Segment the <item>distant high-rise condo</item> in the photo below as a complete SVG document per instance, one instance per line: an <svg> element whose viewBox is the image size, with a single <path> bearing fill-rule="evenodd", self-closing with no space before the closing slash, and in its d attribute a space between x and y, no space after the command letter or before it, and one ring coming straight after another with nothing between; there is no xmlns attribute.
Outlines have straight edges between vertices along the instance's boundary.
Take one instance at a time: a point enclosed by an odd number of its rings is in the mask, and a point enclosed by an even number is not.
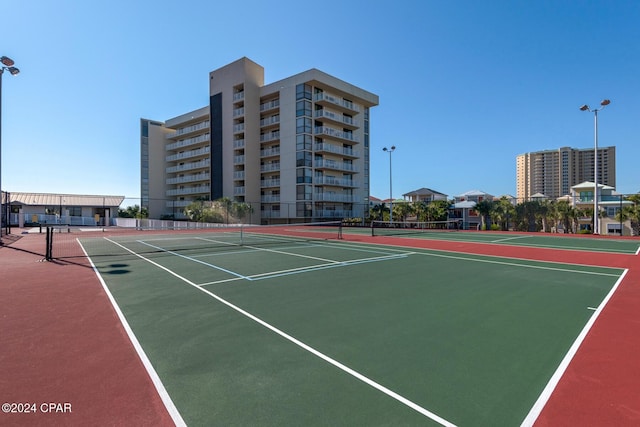
<svg viewBox="0 0 640 427"><path fill-rule="evenodd" d="M296 222L364 216L368 208L369 186L369 110L378 104L378 96L316 69L312 69L264 86L264 68L245 57L209 73L209 105L163 122L141 119L141 206L148 209L150 218L171 217L178 219L185 218L183 209L195 200L215 200L225 198L251 205L250 223Z"/></svg>
<svg viewBox="0 0 640 427"><path fill-rule="evenodd" d="M555 198L570 194L571 187L586 181L594 181L594 148L574 149L567 147L563 147L556 150L549 150L534 152L518 155L516 161L516 172L517 198L519 202L530 200L535 194L542 194L551 198ZM615 165L615 146L598 148L598 183L614 187L616 174Z"/></svg>

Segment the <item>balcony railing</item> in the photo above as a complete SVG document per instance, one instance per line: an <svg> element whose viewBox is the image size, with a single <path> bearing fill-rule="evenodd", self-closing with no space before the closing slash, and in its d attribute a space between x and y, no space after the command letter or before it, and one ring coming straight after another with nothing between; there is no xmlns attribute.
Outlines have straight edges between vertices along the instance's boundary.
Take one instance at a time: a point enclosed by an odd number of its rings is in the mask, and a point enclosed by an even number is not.
<svg viewBox="0 0 640 427"><path fill-rule="evenodd" d="M330 177L322 176L324 177L315 177L313 182L317 185L326 185L346 187L357 187L359 183L350 179L341 179Z"/></svg>
<svg viewBox="0 0 640 427"><path fill-rule="evenodd" d="M332 160L319 160L314 162L315 168L322 168L340 170L354 172L356 172L356 169L353 164L343 162L339 162Z"/></svg>
<svg viewBox="0 0 640 427"><path fill-rule="evenodd" d="M261 180L261 187L279 187L280 185L280 179L265 179Z"/></svg>
<svg viewBox="0 0 640 427"><path fill-rule="evenodd" d="M242 92L237 92L233 94L233 101L239 101L244 99L244 91L240 91Z"/></svg>
<svg viewBox="0 0 640 427"><path fill-rule="evenodd" d="M201 135L195 137L177 141L166 145L165 150L169 151L190 146L210 141L210 133L205 134Z"/></svg>
<svg viewBox="0 0 640 427"><path fill-rule="evenodd" d="M341 203L351 203L355 202L355 196L348 194L326 193L314 193L314 201L340 202Z"/></svg>
<svg viewBox="0 0 640 427"><path fill-rule="evenodd" d="M190 133L204 129L209 127L210 123L208 120L203 122L199 123L179 129L175 132L169 133L164 137L167 139L172 139L182 135Z"/></svg>
<svg viewBox="0 0 640 427"><path fill-rule="evenodd" d="M315 151L321 151L333 153L351 157L359 157L359 150L353 150L353 149L335 145L324 143L317 143L313 145Z"/></svg>
<svg viewBox="0 0 640 427"><path fill-rule="evenodd" d="M276 156L280 154L280 149L279 147L277 148L269 148L261 150L260 153L261 157L274 156Z"/></svg>
<svg viewBox="0 0 640 427"><path fill-rule="evenodd" d="M196 187L189 187L183 188L167 190L166 193L167 196L174 196L185 195L205 193L210 193L210 186L198 186Z"/></svg>
<svg viewBox="0 0 640 427"><path fill-rule="evenodd" d="M344 100L343 98L323 92L315 94L314 99L315 102L328 102L335 105L352 111L359 112L360 110L359 106L350 101Z"/></svg>
<svg viewBox="0 0 640 427"><path fill-rule="evenodd" d="M274 132L262 134L260 136L260 142L267 142L277 140L280 138L280 134L279 130Z"/></svg>
<svg viewBox="0 0 640 427"><path fill-rule="evenodd" d="M327 109L316 110L314 117L319 118L326 118L330 120L350 126L355 127L359 127L359 122L351 117L338 113L332 111Z"/></svg>
<svg viewBox="0 0 640 427"><path fill-rule="evenodd" d="M324 126L319 126L314 128L314 135L324 135L357 143L359 140L353 133L341 131L336 129Z"/></svg>
<svg viewBox="0 0 640 427"><path fill-rule="evenodd" d="M268 126L280 123L280 119L279 115L274 115L276 116L272 116L264 118L260 120L260 125L261 127Z"/></svg>
<svg viewBox="0 0 640 427"><path fill-rule="evenodd" d="M210 147L206 146L199 149L193 150L188 151L166 156L166 160L167 162L180 160L210 154Z"/></svg>
<svg viewBox="0 0 640 427"><path fill-rule="evenodd" d="M180 177L170 178L166 180L166 184L170 185L177 184L193 182L199 181L210 180L210 173L199 173L201 174L196 174Z"/></svg>
<svg viewBox="0 0 640 427"><path fill-rule="evenodd" d="M271 101L263 103L260 106L260 110L261 112L273 109L279 107L280 103L279 104L279 99L276 99Z"/></svg>
<svg viewBox="0 0 640 427"><path fill-rule="evenodd" d="M234 194L235 196L244 195L245 193L245 187L243 186L237 186L239 187L234 187Z"/></svg>
<svg viewBox="0 0 640 427"><path fill-rule="evenodd" d="M265 196L261 196L261 202L264 203L275 203L280 202L280 195L263 195Z"/></svg>
<svg viewBox="0 0 640 427"><path fill-rule="evenodd" d="M181 165L174 166L166 168L166 173L173 173L183 171L191 170L200 168L209 167L210 165L210 159L205 159L200 161L188 163Z"/></svg>
<svg viewBox="0 0 640 427"><path fill-rule="evenodd" d="M273 163L265 164L261 165L261 169L260 167L261 172L265 172L276 171L280 170L280 164L279 162L277 163Z"/></svg>

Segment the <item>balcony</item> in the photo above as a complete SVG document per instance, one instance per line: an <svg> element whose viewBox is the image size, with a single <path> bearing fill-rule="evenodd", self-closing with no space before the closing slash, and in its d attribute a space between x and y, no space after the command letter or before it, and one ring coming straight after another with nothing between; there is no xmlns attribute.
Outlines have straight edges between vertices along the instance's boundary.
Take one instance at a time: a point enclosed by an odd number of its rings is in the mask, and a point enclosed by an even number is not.
<svg viewBox="0 0 640 427"><path fill-rule="evenodd" d="M245 195L245 187L243 186L236 186L238 187L234 187L234 196L240 196Z"/></svg>
<svg viewBox="0 0 640 427"><path fill-rule="evenodd" d="M261 134L260 137L260 141L261 143L265 142L269 142L279 140L280 136L280 132L278 131L273 131L273 132Z"/></svg>
<svg viewBox="0 0 640 427"><path fill-rule="evenodd" d="M262 188L273 187L279 187L280 185L280 179L265 179L261 180L260 184Z"/></svg>
<svg viewBox="0 0 640 427"><path fill-rule="evenodd" d="M318 218L347 218L353 216L353 211L349 210L317 210L314 215Z"/></svg>
<svg viewBox="0 0 640 427"><path fill-rule="evenodd" d="M211 178L209 173L200 173L198 174L194 174L181 177L170 178L166 180L166 184L171 185L200 181L207 181Z"/></svg>
<svg viewBox="0 0 640 427"><path fill-rule="evenodd" d="M336 170L353 172L357 172L353 164L344 162L339 162L332 160L319 160L314 162L314 167L321 169L329 169Z"/></svg>
<svg viewBox="0 0 640 427"><path fill-rule="evenodd" d="M235 133L239 133L244 132L245 126L245 124L243 123L238 123L240 124L235 124L233 127L233 132Z"/></svg>
<svg viewBox="0 0 640 427"><path fill-rule="evenodd" d="M263 128L278 126L280 123L280 116L278 115L273 115L275 116L266 117L261 119L260 122L260 127Z"/></svg>
<svg viewBox="0 0 640 427"><path fill-rule="evenodd" d="M337 186L340 187L358 187L358 182L354 181L350 179L340 179L332 177L323 176L321 177L315 177L313 182L317 185Z"/></svg>
<svg viewBox="0 0 640 427"><path fill-rule="evenodd" d="M241 117L244 116L244 107L240 107L233 110L233 115L232 113L233 118Z"/></svg>
<svg viewBox="0 0 640 427"><path fill-rule="evenodd" d="M167 196L177 196L186 195L201 194L206 193L206 194L210 193L210 186L204 186L189 187L167 190L166 193Z"/></svg>
<svg viewBox="0 0 640 427"><path fill-rule="evenodd" d="M264 218L280 218L281 216L280 211L278 210L263 210L265 211L261 211L261 217Z"/></svg>
<svg viewBox="0 0 640 427"><path fill-rule="evenodd" d="M192 170L202 168L208 168L210 165L210 159L205 159L200 161L187 163L186 164L174 166L166 168L166 173L174 173L184 171Z"/></svg>
<svg viewBox="0 0 640 427"><path fill-rule="evenodd" d="M243 139L237 139L233 141L233 148L236 149L241 149L245 147L245 140Z"/></svg>
<svg viewBox="0 0 640 427"><path fill-rule="evenodd" d="M265 112L279 107L280 103L279 104L279 99L275 99L261 104L260 107L260 112Z"/></svg>
<svg viewBox="0 0 640 427"><path fill-rule="evenodd" d="M236 180L244 180L245 178L245 171L234 171L233 174L233 179Z"/></svg>
<svg viewBox="0 0 640 427"><path fill-rule="evenodd" d="M260 156L263 157L277 156L280 155L280 147L276 147L272 148L262 149L260 152Z"/></svg>
<svg viewBox="0 0 640 427"><path fill-rule="evenodd" d="M314 131L314 135L321 135L332 138L341 140L345 140L354 143L358 143L359 141L357 137L353 133L341 131L336 129L324 126L318 126L320 127L315 127Z"/></svg>
<svg viewBox="0 0 640 427"><path fill-rule="evenodd" d="M317 110L314 115L315 118L321 121L325 121L325 120L333 122L349 128L356 129L360 126L358 120L354 120L352 117L346 116L340 113L337 113L327 109L323 109L321 110Z"/></svg>
<svg viewBox="0 0 640 427"><path fill-rule="evenodd" d="M166 139L174 139L177 137L182 136L199 131L203 129L208 129L210 125L209 120L199 123L193 125L178 129L177 131L170 133L165 136Z"/></svg>
<svg viewBox="0 0 640 427"><path fill-rule="evenodd" d="M175 161L207 155L210 153L210 147L206 146L199 149L187 151L167 156L165 160L168 162Z"/></svg>
<svg viewBox="0 0 640 427"><path fill-rule="evenodd" d="M352 102L346 100L341 97L327 93L324 92L315 94L313 101L321 105L328 106L337 107L343 111L359 113L360 111L360 107Z"/></svg>
<svg viewBox="0 0 640 427"><path fill-rule="evenodd" d="M261 172L266 172L279 171L280 169L280 164L279 162L276 162L272 163L262 164L260 168Z"/></svg>
<svg viewBox="0 0 640 427"><path fill-rule="evenodd" d="M314 193L314 201L319 202L332 202L347 203L351 203L355 202L355 196L350 194L330 193Z"/></svg>
<svg viewBox="0 0 640 427"><path fill-rule="evenodd" d="M342 155L343 156L357 158L361 156L359 150L354 150L351 148L344 147L326 143L315 143L314 146L314 151L319 152L325 152Z"/></svg>
<svg viewBox="0 0 640 427"><path fill-rule="evenodd" d="M261 196L261 202L264 203L279 203L280 201L280 195L263 195L265 196Z"/></svg>
<svg viewBox="0 0 640 427"><path fill-rule="evenodd" d="M207 134L196 136L196 137L180 140L166 145L165 149L168 151L174 150L187 147L204 143L209 142L210 138L210 133L205 133Z"/></svg>
<svg viewBox="0 0 640 427"><path fill-rule="evenodd" d="M233 94L233 102L240 101L244 100L244 91L240 91Z"/></svg>
<svg viewBox="0 0 640 427"><path fill-rule="evenodd" d="M234 157L234 164L243 164L245 161L245 156L243 155L237 155L235 156Z"/></svg>

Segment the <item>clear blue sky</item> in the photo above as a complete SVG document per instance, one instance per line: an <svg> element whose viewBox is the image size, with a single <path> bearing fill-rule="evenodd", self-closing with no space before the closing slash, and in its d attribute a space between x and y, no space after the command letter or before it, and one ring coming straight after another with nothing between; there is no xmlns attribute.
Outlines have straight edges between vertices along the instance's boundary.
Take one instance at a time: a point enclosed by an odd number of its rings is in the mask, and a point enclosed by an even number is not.
<svg viewBox="0 0 640 427"><path fill-rule="evenodd" d="M372 110L371 165L371 195L386 199L389 194L389 156L381 148L393 145L393 197L425 186L452 196L477 188L495 195L515 194L515 157L521 153L564 147L593 148L593 114L578 111L581 104L596 106L605 97L613 103L599 114L599 144L617 147L617 190L624 193L640 192L640 1L506 1L433 1L325 0L318 2L280 1L135 1L34 0L3 2L0 54L13 58L22 72L15 77L5 72L3 82L2 188L9 191L124 195L139 197L139 118L162 120L208 105L208 72L245 56L264 66L266 84L315 67L380 96L380 105Z"/></svg>

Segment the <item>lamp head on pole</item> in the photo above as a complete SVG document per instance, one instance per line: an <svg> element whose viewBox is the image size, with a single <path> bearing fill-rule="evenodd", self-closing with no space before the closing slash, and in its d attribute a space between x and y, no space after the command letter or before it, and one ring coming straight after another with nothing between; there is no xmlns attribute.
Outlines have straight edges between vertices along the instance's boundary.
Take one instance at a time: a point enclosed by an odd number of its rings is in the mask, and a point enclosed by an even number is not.
<svg viewBox="0 0 640 427"><path fill-rule="evenodd" d="M0 61L4 66L9 67L13 66L14 65L14 61L12 59L5 56L1 56L0 59Z"/></svg>
<svg viewBox="0 0 640 427"><path fill-rule="evenodd" d="M611 101L608 99L603 99L605 100L601 101L600 105L604 107L605 106L609 105Z"/></svg>
<svg viewBox="0 0 640 427"><path fill-rule="evenodd" d="M391 146L390 148L385 147L384 146L383 151L391 153L392 152L397 148L395 146Z"/></svg>
<svg viewBox="0 0 640 427"><path fill-rule="evenodd" d="M581 112L582 111L590 111L590 109L588 105L585 104L580 107Z"/></svg>

